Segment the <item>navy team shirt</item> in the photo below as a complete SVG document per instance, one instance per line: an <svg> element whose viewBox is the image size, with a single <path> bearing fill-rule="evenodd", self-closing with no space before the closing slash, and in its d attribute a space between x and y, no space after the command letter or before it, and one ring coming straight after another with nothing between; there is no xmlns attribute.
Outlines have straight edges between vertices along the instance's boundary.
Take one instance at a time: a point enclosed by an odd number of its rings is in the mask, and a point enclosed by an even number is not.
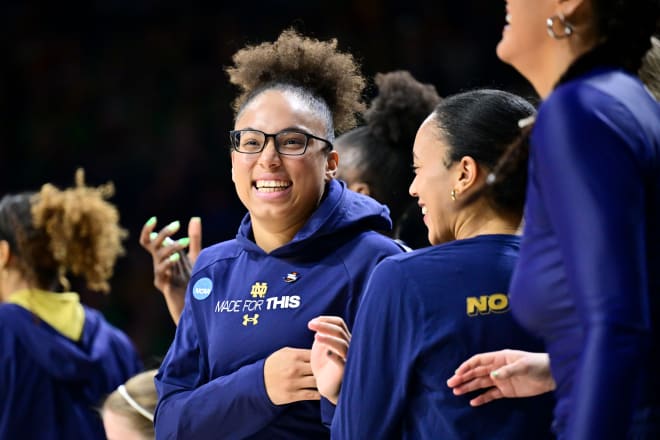
<svg viewBox="0 0 660 440"><path fill-rule="evenodd" d="M357 315L349 351L341 393L331 426L332 439L552 439L550 431L553 401L550 394L532 398L499 400L477 408L470 407L469 401L475 395L455 396L445 382L464 360L477 353L508 348L535 351L543 351L542 343L531 336L515 322L510 312L507 291L519 248L519 238L511 235L483 235L468 239L455 241L388 258L376 267L369 282Z"/></svg>

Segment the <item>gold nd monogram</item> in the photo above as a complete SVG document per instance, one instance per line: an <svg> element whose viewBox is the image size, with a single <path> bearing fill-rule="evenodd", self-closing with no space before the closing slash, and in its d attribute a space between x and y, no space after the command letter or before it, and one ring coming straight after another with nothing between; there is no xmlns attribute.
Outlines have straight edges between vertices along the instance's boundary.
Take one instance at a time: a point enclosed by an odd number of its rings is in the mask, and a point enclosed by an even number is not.
<svg viewBox="0 0 660 440"><path fill-rule="evenodd" d="M254 298L264 298L267 292L268 286L266 282L260 283L261 282L256 282L256 283L252 285L250 295Z"/></svg>

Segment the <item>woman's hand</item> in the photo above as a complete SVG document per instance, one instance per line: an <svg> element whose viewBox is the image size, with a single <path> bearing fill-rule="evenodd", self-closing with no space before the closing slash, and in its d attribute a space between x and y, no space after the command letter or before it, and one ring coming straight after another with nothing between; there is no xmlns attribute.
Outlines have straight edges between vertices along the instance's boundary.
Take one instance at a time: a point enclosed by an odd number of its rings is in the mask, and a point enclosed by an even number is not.
<svg viewBox="0 0 660 440"><path fill-rule="evenodd" d="M275 405L281 405L299 401L320 399L310 364L310 358L311 350L285 347L269 355L264 364L264 378L266 390L269 398Z"/></svg>
<svg viewBox="0 0 660 440"><path fill-rule="evenodd" d="M344 372L346 358L351 338L351 334L342 318L334 316L320 316L308 322L308 328L316 332L311 352L311 366L320 394L336 405L338 400Z"/></svg>
<svg viewBox="0 0 660 440"><path fill-rule="evenodd" d="M535 396L555 389L555 383L550 372L549 356L545 353L534 353L508 349L499 351L479 354L472 357L459 366L454 375L447 382L448 386L453 389L454 395L460 395L480 389L489 388L485 392L470 401L471 406L478 406L500 398L523 397Z"/></svg>
<svg viewBox="0 0 660 440"><path fill-rule="evenodd" d="M192 267L201 250L201 238L202 233L200 217L192 217L188 226L188 237L174 241L170 237L180 229L179 221L172 222L158 233L154 232L157 220L153 217L143 226L140 236L140 245L151 254L153 262L154 278L154 285L164 295L171 317L177 325L184 306L185 290L191 275ZM182 252L187 246L189 250L187 254Z"/></svg>

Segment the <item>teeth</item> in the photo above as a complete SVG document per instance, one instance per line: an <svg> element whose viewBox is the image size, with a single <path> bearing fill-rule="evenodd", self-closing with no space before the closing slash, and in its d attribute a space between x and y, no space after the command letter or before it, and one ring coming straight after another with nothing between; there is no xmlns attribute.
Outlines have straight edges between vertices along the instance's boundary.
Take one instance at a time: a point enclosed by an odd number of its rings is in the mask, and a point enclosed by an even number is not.
<svg viewBox="0 0 660 440"><path fill-rule="evenodd" d="M425 206L424 205L421 209L423 215L426 215L428 211L427 207Z"/></svg>
<svg viewBox="0 0 660 440"><path fill-rule="evenodd" d="M264 192L268 193L281 191L282 190L286 188L284 187L261 187L263 188L258 188L256 189L260 192Z"/></svg>
<svg viewBox="0 0 660 440"><path fill-rule="evenodd" d="M506 15L505 19L507 23L510 23L511 17L511 15L510 14L506 14Z"/></svg>
<svg viewBox="0 0 660 440"><path fill-rule="evenodd" d="M260 180L255 182L256 188L261 191L265 190L269 192L268 190L280 190L289 187L291 183L287 181L267 180Z"/></svg>

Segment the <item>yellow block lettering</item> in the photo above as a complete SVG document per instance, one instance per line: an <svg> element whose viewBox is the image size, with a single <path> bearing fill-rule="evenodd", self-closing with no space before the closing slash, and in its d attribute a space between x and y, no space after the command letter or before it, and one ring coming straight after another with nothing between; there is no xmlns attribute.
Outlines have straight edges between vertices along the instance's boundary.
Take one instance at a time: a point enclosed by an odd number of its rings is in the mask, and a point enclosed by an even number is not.
<svg viewBox="0 0 660 440"><path fill-rule="evenodd" d="M478 314L483 314L488 313L488 296L482 296L478 297L467 297L467 312L468 316L475 316Z"/></svg>
<svg viewBox="0 0 660 440"><path fill-rule="evenodd" d="M504 313L508 311L509 304L507 295L503 293L497 293L489 295L482 295L478 297L466 297L467 315L469 316L486 315L492 313Z"/></svg>

